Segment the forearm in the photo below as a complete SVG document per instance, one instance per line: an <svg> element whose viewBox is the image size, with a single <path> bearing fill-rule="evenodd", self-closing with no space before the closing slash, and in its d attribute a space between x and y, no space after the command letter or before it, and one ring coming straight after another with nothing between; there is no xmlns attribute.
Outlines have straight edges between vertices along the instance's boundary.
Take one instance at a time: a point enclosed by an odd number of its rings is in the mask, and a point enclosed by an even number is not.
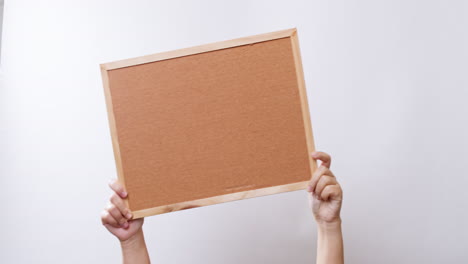
<svg viewBox="0 0 468 264"><path fill-rule="evenodd" d="M129 239L125 241L121 241L121 245L123 258L123 264L149 264L150 262L149 256L147 250L142 229L139 230L134 236Z"/></svg>
<svg viewBox="0 0 468 264"><path fill-rule="evenodd" d="M341 220L335 222L331 223L322 223L318 225L318 232L317 255L317 264L344 264L344 259L343 242L341 224Z"/></svg>

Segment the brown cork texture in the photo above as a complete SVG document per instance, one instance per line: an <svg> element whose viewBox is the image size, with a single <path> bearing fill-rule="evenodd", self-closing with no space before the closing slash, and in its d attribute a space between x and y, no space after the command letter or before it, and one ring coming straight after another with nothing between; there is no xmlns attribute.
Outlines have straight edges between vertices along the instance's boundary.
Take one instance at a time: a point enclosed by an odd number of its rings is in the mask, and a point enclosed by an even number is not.
<svg viewBox="0 0 468 264"><path fill-rule="evenodd" d="M306 181L312 177L298 81L297 69L291 37L276 39L126 67L108 70L107 75L116 132L113 136L117 138L125 186L129 194L128 203L131 210L135 211L234 193Z"/></svg>

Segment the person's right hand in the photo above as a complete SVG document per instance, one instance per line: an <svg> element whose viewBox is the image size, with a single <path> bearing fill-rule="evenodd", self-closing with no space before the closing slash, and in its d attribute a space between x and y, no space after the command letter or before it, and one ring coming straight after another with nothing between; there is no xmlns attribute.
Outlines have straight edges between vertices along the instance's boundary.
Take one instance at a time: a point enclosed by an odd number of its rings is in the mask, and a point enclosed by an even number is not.
<svg viewBox="0 0 468 264"><path fill-rule="evenodd" d="M144 220L143 218L132 220L133 215L129 209L125 205L123 200L128 195L123 187L117 180L113 180L109 185L114 192L110 198L109 205L102 211L101 216L102 223L108 230L111 233L118 238L122 242L127 240L131 238L140 231L141 231Z"/></svg>

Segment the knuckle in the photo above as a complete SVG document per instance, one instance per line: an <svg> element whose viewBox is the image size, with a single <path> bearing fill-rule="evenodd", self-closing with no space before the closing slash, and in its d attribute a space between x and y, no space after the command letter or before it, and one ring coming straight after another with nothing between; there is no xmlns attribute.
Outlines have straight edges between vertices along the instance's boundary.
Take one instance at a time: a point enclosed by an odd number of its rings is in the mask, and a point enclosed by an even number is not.
<svg viewBox="0 0 468 264"><path fill-rule="evenodd" d="M103 216L101 220L103 225L105 225L111 223L112 223L112 219L110 215L106 214L108 215Z"/></svg>
<svg viewBox="0 0 468 264"><path fill-rule="evenodd" d="M322 174L324 175L328 175L330 171L329 168L324 165L321 165L322 169Z"/></svg>
<svg viewBox="0 0 468 264"><path fill-rule="evenodd" d="M321 178L319 182L320 185L326 185L329 181L329 177L325 176L321 177Z"/></svg>
<svg viewBox="0 0 468 264"><path fill-rule="evenodd" d="M115 212L117 208L116 207L115 205L111 203L108 208L108 211L111 212Z"/></svg>
<svg viewBox="0 0 468 264"><path fill-rule="evenodd" d="M107 217L108 213L106 210L103 210L100 215L101 220L104 221L105 218Z"/></svg>
<svg viewBox="0 0 468 264"><path fill-rule="evenodd" d="M333 185L328 185L324 187L324 192L325 190L328 191L332 190Z"/></svg>
<svg viewBox="0 0 468 264"><path fill-rule="evenodd" d="M113 193L110 198L110 201L114 204L118 203L119 199L118 195L115 193Z"/></svg>
<svg viewBox="0 0 468 264"><path fill-rule="evenodd" d="M338 184L337 183L337 188L338 192L342 194L343 192L343 191L342 187Z"/></svg>
<svg viewBox="0 0 468 264"><path fill-rule="evenodd" d="M106 223L112 223L113 221L113 219L111 215L107 215L105 218Z"/></svg>
<svg viewBox="0 0 468 264"><path fill-rule="evenodd" d="M321 192L325 189L326 185L326 184L322 182L322 183L319 184L317 188L317 190Z"/></svg>

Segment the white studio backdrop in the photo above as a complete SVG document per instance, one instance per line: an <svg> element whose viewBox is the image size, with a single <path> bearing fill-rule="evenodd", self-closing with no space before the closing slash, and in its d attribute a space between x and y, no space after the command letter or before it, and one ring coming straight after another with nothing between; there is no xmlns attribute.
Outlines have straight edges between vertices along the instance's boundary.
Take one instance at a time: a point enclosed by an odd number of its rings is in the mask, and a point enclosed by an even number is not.
<svg viewBox="0 0 468 264"><path fill-rule="evenodd" d="M110 193L106 183L116 175L99 66L105 62L294 27L298 29L316 147L333 155L332 169L343 185L345 198L342 214L347 263L468 263L468 175L466 167L468 156L468 3L464 1L431 0L275 1L109 1L42 1L6 0L4 12L0 100L0 198L1 204L0 263L120 263L119 243L100 223L99 215ZM305 190L155 216L147 218L144 227L149 250L153 263L315 263L316 227L308 206Z"/></svg>

